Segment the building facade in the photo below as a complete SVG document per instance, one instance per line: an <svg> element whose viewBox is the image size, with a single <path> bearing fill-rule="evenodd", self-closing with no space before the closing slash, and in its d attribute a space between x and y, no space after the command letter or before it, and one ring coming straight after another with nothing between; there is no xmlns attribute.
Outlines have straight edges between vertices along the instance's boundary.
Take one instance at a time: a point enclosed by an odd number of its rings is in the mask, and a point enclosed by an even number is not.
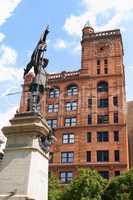
<svg viewBox="0 0 133 200"><path fill-rule="evenodd" d="M129 163L130 167L133 167L133 101L129 101L128 103L127 101L127 130L128 134L129 146Z"/></svg>
<svg viewBox="0 0 133 200"><path fill-rule="evenodd" d="M126 131L125 106L125 84L123 58L123 45L120 30L114 30L95 33L92 27L87 23L82 30L81 51L81 67L78 71L68 72L63 71L63 72L55 74L49 74L48 78L48 82L51 88L49 92L45 93L41 98L41 112L47 119L49 126L56 128L56 134L57 142L52 146L50 156L51 156L49 170L58 177L62 183L68 183L78 172L78 168L82 167L96 169L103 177L110 178L128 170L128 140ZM32 74L29 74L25 80L23 93L20 106L20 112L26 111L28 107L28 86L33 78Z"/></svg>

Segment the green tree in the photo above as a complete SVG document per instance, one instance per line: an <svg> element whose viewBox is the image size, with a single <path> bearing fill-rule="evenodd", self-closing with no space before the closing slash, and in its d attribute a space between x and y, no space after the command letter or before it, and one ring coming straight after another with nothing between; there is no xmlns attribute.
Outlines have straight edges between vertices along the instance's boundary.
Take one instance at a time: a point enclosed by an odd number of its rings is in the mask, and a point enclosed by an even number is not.
<svg viewBox="0 0 133 200"><path fill-rule="evenodd" d="M107 180L103 179L96 171L88 169L80 169L79 172L79 176L78 176L75 178L73 180L64 190L64 191L61 196L61 199L59 200L101 200L101 196L106 184L107 184Z"/></svg>
<svg viewBox="0 0 133 200"><path fill-rule="evenodd" d="M117 177L114 177L109 183L105 189L105 191L104 191L102 199L105 200L133 200L133 168L132 170Z"/></svg>
<svg viewBox="0 0 133 200"><path fill-rule="evenodd" d="M117 177L115 177L110 180L109 181L102 178L96 171L88 169L80 169L79 171L79 175L73 179L73 181L68 185L61 190L60 187L58 180L54 177L52 176L49 180L49 194L48 192L49 197L48 200L133 200L133 169L126 173L124 173Z"/></svg>
<svg viewBox="0 0 133 200"><path fill-rule="evenodd" d="M48 188L48 200L58 200L59 199L61 194L61 190L60 187L59 182L55 176L51 176L49 177Z"/></svg>

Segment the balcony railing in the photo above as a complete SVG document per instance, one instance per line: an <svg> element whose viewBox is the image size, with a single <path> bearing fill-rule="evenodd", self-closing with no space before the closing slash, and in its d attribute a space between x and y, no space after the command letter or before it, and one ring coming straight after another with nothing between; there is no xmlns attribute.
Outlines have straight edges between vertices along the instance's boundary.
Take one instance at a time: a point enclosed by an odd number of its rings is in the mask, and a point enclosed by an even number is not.
<svg viewBox="0 0 133 200"><path fill-rule="evenodd" d="M48 81L53 81L60 80L69 79L77 77L79 77L80 71L79 70L77 71L72 71L68 72L64 71L60 73L56 73L48 74Z"/></svg>
<svg viewBox="0 0 133 200"><path fill-rule="evenodd" d="M114 30L112 30L99 32L93 33L92 34L84 33L83 38L95 38L100 37L113 36L120 35L120 30L118 29Z"/></svg>

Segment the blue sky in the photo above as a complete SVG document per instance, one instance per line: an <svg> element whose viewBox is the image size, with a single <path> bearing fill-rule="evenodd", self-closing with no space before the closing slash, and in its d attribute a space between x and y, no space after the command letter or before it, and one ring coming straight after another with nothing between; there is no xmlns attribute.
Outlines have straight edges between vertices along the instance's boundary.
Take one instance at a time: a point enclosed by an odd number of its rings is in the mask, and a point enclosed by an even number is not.
<svg viewBox="0 0 133 200"><path fill-rule="evenodd" d="M41 34L48 23L50 27L50 33L48 36L48 42L47 55L50 61L48 67L48 72L57 72L65 70L78 70L80 67L80 44L82 29L88 19L96 31L119 28L121 29L123 39L125 55L124 60L126 76L126 88L127 100L132 100L133 98L132 86L133 68L132 52L133 36L133 0L110 0L112 1L104 0L70 0L72 1L64 0L50 0L46 1L42 0L0 0L0 74L0 126L3 126L15 111L18 106L20 95L7 96L8 93L16 91L21 91L22 77L23 69L29 61L31 54Z"/></svg>

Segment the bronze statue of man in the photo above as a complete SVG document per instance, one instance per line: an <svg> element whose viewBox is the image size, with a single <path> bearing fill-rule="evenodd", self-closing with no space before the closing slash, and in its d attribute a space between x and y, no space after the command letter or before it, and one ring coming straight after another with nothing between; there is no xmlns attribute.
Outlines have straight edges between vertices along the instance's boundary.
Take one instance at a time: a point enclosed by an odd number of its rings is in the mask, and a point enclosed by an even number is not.
<svg viewBox="0 0 133 200"><path fill-rule="evenodd" d="M46 39L49 32L48 25L46 29L42 34L41 37L33 53L32 54L30 62L28 64L24 70L24 79L32 67L34 67L34 72L35 76L30 86L29 87L29 98L27 101L28 106L27 107L27 111L40 114L41 113L41 109L40 102L43 92L49 89L47 85L47 74L46 69L45 69L48 64L48 60L45 56L44 58L44 53L47 49ZM51 129L48 136L39 137L39 143L43 151L44 149L45 153L48 153L49 151L50 146L56 141L55 134L55 130L53 129Z"/></svg>
<svg viewBox="0 0 133 200"><path fill-rule="evenodd" d="M29 72L32 67L34 67L34 72L36 77L39 72L40 67L39 67L41 64L44 69L48 64L48 60L47 58L43 58L44 52L44 50L45 52L47 47L46 40L47 36L49 32L49 27L47 26L46 30L42 33L41 37L33 53L32 54L31 59L26 68L25 70L24 68L24 78L28 72Z"/></svg>
<svg viewBox="0 0 133 200"><path fill-rule="evenodd" d="M43 32L39 41L35 49L32 54L30 62L28 64L24 70L24 79L32 67L34 68L34 72L35 76L32 82L29 87L30 96L29 101L29 105L28 107L30 111L32 111L39 112L40 108L40 95L44 93L48 88L47 83L47 73L45 69L48 64L48 60L45 56L44 58L44 53L47 49L46 39L49 32L49 30L48 25L47 27L44 32Z"/></svg>

